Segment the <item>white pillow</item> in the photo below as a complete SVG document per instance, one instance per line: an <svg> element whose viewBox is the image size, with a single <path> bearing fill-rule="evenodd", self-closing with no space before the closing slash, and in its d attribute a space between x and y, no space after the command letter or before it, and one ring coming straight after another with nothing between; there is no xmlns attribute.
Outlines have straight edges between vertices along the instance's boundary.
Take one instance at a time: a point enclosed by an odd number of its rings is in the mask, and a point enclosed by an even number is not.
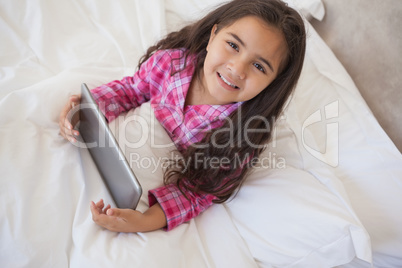
<svg viewBox="0 0 402 268"><path fill-rule="evenodd" d="M301 80L286 113L286 120L294 134L296 142L294 150L298 151L303 162L301 167L311 173L330 190L350 200L351 206L369 234L371 241L374 267L398 267L402 262L402 157L400 153L373 116L350 77L331 51L308 23L309 33L306 59Z"/></svg>
<svg viewBox="0 0 402 268"><path fill-rule="evenodd" d="M314 18L321 21L325 15L325 11L324 6L321 0L281 0L287 3L292 7L297 10L302 14L308 19Z"/></svg>
<svg viewBox="0 0 402 268"><path fill-rule="evenodd" d="M306 171L287 166L283 169L260 168L250 175L242 189L235 198L226 205L234 222L257 262L262 267L323 267L331 267L348 263L357 256L367 261L371 260L369 236L349 207Z"/></svg>
<svg viewBox="0 0 402 268"><path fill-rule="evenodd" d="M166 21L166 32L180 29L183 25L183 24L191 22L205 15L221 4L229 1L227 0L206 0L202 1L192 0L187 1L167 0L165 1L166 15L165 13ZM282 0L288 4L288 5L297 10L308 19L313 17L318 20L322 20L325 14L324 6L321 0Z"/></svg>

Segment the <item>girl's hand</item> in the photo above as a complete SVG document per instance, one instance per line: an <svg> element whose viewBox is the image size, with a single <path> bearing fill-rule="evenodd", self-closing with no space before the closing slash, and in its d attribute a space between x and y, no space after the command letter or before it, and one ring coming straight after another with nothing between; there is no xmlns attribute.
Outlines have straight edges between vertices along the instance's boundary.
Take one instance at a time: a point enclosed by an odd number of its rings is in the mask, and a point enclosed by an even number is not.
<svg viewBox="0 0 402 268"><path fill-rule="evenodd" d="M105 208L102 198L98 203L91 202L90 207L93 221L97 224L111 231L118 232L144 232L156 230L166 226L166 218L162 209L159 204L156 204L143 213L132 209L124 209L112 208L108 204Z"/></svg>
<svg viewBox="0 0 402 268"><path fill-rule="evenodd" d="M75 143L77 141L75 137L79 137L79 131L73 129L79 120L78 104L79 105L80 104L81 96L79 95L72 95L69 99L69 100L64 107L60 115L59 119L60 135L71 142ZM73 110L74 107L77 107L76 110Z"/></svg>

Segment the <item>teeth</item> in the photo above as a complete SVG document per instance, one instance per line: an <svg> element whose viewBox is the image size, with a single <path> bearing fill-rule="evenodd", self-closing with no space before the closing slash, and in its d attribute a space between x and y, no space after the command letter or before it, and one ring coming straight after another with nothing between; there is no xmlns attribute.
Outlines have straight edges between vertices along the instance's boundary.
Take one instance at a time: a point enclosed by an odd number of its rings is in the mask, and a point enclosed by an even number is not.
<svg viewBox="0 0 402 268"><path fill-rule="evenodd" d="M219 73L220 78L227 84L232 87L234 88L238 87L236 85L232 84L228 81L220 74Z"/></svg>

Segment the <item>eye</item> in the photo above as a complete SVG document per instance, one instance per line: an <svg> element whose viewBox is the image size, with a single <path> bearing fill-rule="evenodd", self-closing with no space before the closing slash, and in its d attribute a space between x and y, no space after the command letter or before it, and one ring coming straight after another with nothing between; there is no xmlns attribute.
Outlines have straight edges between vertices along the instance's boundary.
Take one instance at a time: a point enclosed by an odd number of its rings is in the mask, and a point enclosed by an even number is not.
<svg viewBox="0 0 402 268"><path fill-rule="evenodd" d="M265 73L265 68L261 65L257 63L252 64L260 71L264 73Z"/></svg>
<svg viewBox="0 0 402 268"><path fill-rule="evenodd" d="M230 46L237 51L239 51L239 47L234 43L229 41L227 42L229 46Z"/></svg>

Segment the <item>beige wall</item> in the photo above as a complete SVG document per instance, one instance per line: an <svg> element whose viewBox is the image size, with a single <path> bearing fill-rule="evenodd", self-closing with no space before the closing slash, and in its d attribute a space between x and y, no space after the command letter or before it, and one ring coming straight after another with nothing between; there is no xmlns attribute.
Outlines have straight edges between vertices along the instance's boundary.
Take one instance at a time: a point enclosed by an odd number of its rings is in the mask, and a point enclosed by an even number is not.
<svg viewBox="0 0 402 268"><path fill-rule="evenodd" d="M402 153L402 0L323 0L326 11L323 21L312 20L312 25L331 48L350 74L368 104L381 125Z"/></svg>

